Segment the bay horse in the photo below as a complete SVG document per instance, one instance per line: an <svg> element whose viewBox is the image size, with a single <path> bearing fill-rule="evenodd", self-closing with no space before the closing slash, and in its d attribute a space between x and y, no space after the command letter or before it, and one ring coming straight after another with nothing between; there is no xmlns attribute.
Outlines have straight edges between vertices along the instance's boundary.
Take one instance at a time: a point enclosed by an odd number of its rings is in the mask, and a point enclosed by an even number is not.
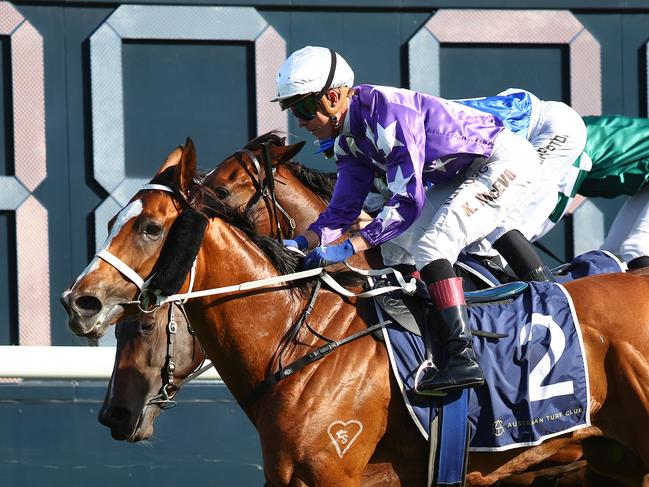
<svg viewBox="0 0 649 487"><path fill-rule="evenodd" d="M134 319L116 324L117 343L115 363L98 420L110 429L112 438L134 442L150 438L153 433L155 420L162 410L175 404L173 400L185 380L204 363L206 356L180 309L166 303L152 313L137 315ZM285 238L301 234L326 206L332 194L336 175L317 172L291 160L305 143L285 145L285 139L271 132L249 141L244 147L227 158L202 179L204 185L212 190L215 197L228 206L239 209L249 215L256 232L276 238L277 228L273 221L276 209ZM273 199L269 194L266 171L261 150L264 143L268 143L275 188ZM178 148L168 156L165 165L179 164L183 149ZM369 255L370 265L362 254L356 260L356 266L376 265L376 251ZM174 330L169 330L170 312L173 312Z"/></svg>
<svg viewBox="0 0 649 487"><path fill-rule="evenodd" d="M190 300L187 305L193 327L220 374L259 432L267 481L271 485L423 485L426 478L427 447L407 415L396 383L390 374L385 347L369 338L350 344L278 384L254 402L245 402L253 389L275 368L275 350L293 322L299 317L306 300L306 285L284 285L215 298L206 297ZM572 298L582 331L589 369L592 426L551 439L538 446L497 453L471 453L466 485L489 485L522 470L583 439L590 465L628 485L648 485L649 446L646 437L649 426L649 304L646 299L649 283L646 277L626 274L609 274L582 279L565 285ZM214 202L201 206L202 188L194 183L195 155L192 143L185 145L179 164L162 167L152 182L174 189L141 191L121 213L105 249L140 276L147 276L167 261L165 248L174 234L172 224L185 220L204 206L218 207ZM205 225L203 238L196 245L197 256L196 289L205 289L241 283L293 271L296 257L275 242L251 233L230 209L223 207ZM109 263L99 260L90 265L63 296L71 329L89 332L124 318L130 310L124 305L138 295L134 283ZM323 289L309 319L318 332L337 340L365 328L372 319L367 305ZM344 456L337 452L328 433L332 426L354 420L363 426ZM299 333L286 360L297 359L321 343L312 334ZM607 450L618 445L634 454L634 463L626 462L621 470ZM189 264L179 271L186 291Z"/></svg>

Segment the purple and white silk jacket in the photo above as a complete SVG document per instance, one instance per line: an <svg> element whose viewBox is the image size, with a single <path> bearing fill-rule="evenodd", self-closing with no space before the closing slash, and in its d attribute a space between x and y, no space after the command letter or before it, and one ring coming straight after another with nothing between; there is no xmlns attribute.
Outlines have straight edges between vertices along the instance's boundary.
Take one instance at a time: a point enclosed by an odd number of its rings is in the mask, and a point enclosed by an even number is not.
<svg viewBox="0 0 649 487"><path fill-rule="evenodd" d="M323 245L338 238L359 216L365 199L371 189L375 176L386 174L392 197L373 221L360 232L370 245L376 246L401 234L414 222L421 212L425 199L425 187L449 179L472 163L477 157L488 158L492 152L495 139L503 129L502 122L491 115L449 100L404 89L370 85L358 85L351 99L341 131L335 142L335 152L338 178L330 204L309 228L320 236Z"/></svg>

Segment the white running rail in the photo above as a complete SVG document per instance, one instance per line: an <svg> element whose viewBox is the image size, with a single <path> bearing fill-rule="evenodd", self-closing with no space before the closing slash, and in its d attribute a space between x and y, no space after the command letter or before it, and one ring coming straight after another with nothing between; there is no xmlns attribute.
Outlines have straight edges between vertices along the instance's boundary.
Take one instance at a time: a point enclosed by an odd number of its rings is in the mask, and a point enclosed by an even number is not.
<svg viewBox="0 0 649 487"><path fill-rule="evenodd" d="M0 378L12 378L54 380L109 380L114 364L116 351L115 347L61 346L0 346ZM215 369L212 368L193 380L216 380L220 379Z"/></svg>

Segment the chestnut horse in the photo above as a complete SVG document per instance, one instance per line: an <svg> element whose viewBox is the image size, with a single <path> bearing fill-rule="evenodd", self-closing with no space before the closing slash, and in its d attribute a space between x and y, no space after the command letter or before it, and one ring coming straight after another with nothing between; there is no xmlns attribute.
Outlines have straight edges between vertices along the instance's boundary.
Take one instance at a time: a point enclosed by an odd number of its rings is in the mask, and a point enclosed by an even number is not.
<svg viewBox="0 0 649 487"><path fill-rule="evenodd" d="M186 305L195 330L222 378L259 432L267 481L272 485L423 485L426 478L427 448L404 409L399 389L391 375L384 345L367 338L354 342L278 384L251 403L245 400L275 367L275 351L293 322L300 316L307 298L301 288L294 284L216 297L192 298ZM649 445L645 437L649 427L649 329L648 278L626 274L612 274L581 279L565 285L573 299L583 335L589 370L592 426L549 440L539 446L496 453L475 453L469 457L467 485L489 485L533 465L582 439L597 440L586 449L590 459L602 456L590 464L631 485L648 485ZM168 263L165 253L172 224L197 218L202 188L194 183L195 155L192 143L187 144L177 165L162 167L153 182L160 185L137 194L120 214L105 249L140 276L146 276ZM197 248L196 289L228 286L289 272L295 268L295 256L274 242L254 234L232 211L224 207L211 219ZM126 317L126 302L138 294L132 281L105 260L95 260L62 297L68 311L70 329L90 333ZM363 329L373 321L366 305L325 290L321 292L308 321L322 334L337 340ZM329 437L330 426L352 420L362 424L362 432L342 456ZM291 345L287 361L300 357L321 343L312 334L300 333ZM636 462L626 462L621 470L607 451L610 446L629 449ZM183 277L191 266L184 259ZM203 206L217 207L216 201Z"/></svg>
<svg viewBox="0 0 649 487"><path fill-rule="evenodd" d="M174 333L169 331L170 305L166 304L149 314L142 314L129 321L116 324L117 347L115 363L98 420L111 429L112 437L119 440L138 441L152 437L155 418L164 408L174 404L173 399L186 379L203 364L206 356L179 307L173 309ZM304 144L285 145L285 139L273 133L267 133L251 141L221 163L203 179L203 184L210 188L218 199L230 207L242 209L249 214L257 232L271 236L276 236L276 227L273 223L274 211L278 207L278 215L285 239L301 234L325 207L333 191L336 175L320 173L291 161ZM262 143L268 143L275 186L275 199L267 193L266 167L262 162ZM180 147L169 155L166 164L177 164L182 154ZM363 268L366 264L361 255L355 263Z"/></svg>

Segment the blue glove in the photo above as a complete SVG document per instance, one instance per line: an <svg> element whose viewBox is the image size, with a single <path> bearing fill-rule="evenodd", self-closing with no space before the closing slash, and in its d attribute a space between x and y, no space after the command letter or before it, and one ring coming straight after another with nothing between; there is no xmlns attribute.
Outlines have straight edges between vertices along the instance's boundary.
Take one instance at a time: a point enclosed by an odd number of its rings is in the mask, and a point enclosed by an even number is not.
<svg viewBox="0 0 649 487"><path fill-rule="evenodd" d="M323 246L317 247L305 257L304 268L308 269L320 267L325 267L332 264L342 262L356 253L351 242L348 238L347 240L337 245L327 247Z"/></svg>
<svg viewBox="0 0 649 487"><path fill-rule="evenodd" d="M300 235L293 240L287 239L283 240L283 245L286 247L290 247L297 248L302 251L308 249L308 241L304 236Z"/></svg>

